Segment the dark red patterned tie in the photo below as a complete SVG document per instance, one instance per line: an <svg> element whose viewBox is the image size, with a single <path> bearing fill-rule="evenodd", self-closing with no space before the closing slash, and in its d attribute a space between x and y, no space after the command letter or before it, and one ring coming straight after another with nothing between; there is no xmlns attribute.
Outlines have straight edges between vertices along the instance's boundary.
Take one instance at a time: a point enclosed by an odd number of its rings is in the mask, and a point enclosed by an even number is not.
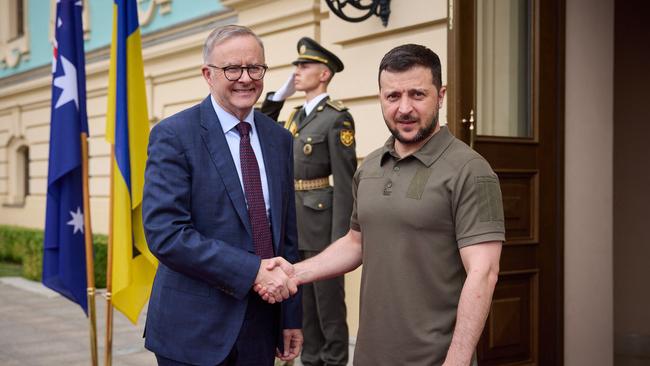
<svg viewBox="0 0 650 366"><path fill-rule="evenodd" d="M240 122L236 127L240 135L240 160L246 200L248 205L248 213L252 228L254 249L256 254L263 259L271 258L274 254L272 240L272 236L266 210L259 169L256 157L251 145L249 133L251 128L250 124L246 122Z"/></svg>

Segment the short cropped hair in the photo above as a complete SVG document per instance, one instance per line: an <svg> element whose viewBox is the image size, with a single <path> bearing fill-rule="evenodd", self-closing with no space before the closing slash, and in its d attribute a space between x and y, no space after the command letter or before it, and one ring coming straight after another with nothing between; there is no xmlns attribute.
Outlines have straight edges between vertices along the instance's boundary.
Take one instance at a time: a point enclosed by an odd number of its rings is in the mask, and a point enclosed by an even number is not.
<svg viewBox="0 0 650 366"><path fill-rule="evenodd" d="M425 46L414 44L406 44L394 48L384 55L380 63L378 77L378 81L382 71L395 72L404 72L416 66L422 66L431 70L433 83L437 90L440 90L442 77L440 60L437 54Z"/></svg>
<svg viewBox="0 0 650 366"><path fill-rule="evenodd" d="M217 28L210 33L205 42L203 48L203 62L207 64L209 62L208 59L214 47L229 39L244 36L250 36L254 37L264 52L264 46L262 40L250 29L246 27L237 25L228 25Z"/></svg>

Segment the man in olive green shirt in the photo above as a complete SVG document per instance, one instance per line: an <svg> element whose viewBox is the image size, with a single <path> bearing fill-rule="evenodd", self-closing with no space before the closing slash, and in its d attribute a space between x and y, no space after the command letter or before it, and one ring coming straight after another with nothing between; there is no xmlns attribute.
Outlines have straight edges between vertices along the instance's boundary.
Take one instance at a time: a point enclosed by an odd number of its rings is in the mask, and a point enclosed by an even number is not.
<svg viewBox="0 0 650 366"><path fill-rule="evenodd" d="M476 365L475 348L486 320L498 274L501 248L505 235L501 195L497 177L484 158L451 135L447 128L438 125L438 115L446 91L441 84L441 68L438 56L426 47L410 44L394 48L383 57L379 70L380 101L385 121L392 135L383 147L368 155L353 178L354 203L349 233L318 255L293 266L279 259L274 262L301 284L351 271L363 263L359 330L353 363L360 366L403 365ZM264 298L264 288L256 288Z"/></svg>

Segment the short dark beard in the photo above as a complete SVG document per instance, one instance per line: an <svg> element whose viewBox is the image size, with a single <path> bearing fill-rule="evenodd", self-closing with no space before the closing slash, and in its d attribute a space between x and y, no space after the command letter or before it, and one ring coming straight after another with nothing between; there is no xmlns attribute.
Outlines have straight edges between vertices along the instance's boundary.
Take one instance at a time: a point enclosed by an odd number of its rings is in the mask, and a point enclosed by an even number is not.
<svg viewBox="0 0 650 366"><path fill-rule="evenodd" d="M433 134L436 127L438 123L438 116L437 112L430 124L430 125L420 129L415 136L410 140L403 137L399 132L396 127L392 128L388 125L389 130L396 140L406 145L411 144L415 144L427 139Z"/></svg>

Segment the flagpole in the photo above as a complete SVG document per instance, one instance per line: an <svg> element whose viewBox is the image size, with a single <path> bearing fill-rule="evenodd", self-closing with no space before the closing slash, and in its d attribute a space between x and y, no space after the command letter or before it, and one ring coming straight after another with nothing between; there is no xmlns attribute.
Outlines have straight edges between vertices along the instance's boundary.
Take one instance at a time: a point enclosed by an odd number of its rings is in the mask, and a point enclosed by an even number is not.
<svg viewBox="0 0 650 366"><path fill-rule="evenodd" d="M113 249L113 202L114 196L113 192L114 188L114 167L115 151L114 144L111 144L110 173L109 215L109 223L107 256L106 287L107 285L106 299L107 303L106 312L106 339L105 348L106 352L105 357L105 366L112 366L112 347L113 325L112 287Z"/></svg>
<svg viewBox="0 0 650 366"><path fill-rule="evenodd" d="M90 341L92 364L94 366L98 366L97 343L97 333L96 316L95 295L94 264L92 236L89 195L88 151L87 133L81 132L82 174L84 226L86 265L87 293L89 317Z"/></svg>

